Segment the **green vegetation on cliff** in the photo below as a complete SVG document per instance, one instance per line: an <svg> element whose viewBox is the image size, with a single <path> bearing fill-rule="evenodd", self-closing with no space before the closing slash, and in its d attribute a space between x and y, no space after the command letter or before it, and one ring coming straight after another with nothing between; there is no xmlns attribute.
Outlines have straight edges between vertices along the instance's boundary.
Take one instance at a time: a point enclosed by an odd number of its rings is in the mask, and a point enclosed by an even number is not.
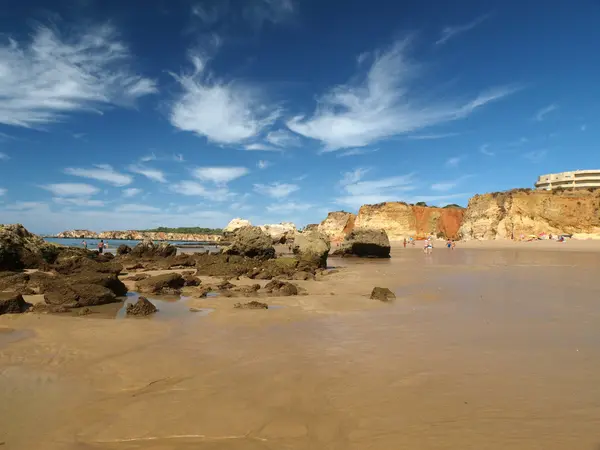
<svg viewBox="0 0 600 450"><path fill-rule="evenodd" d="M223 231L218 228L212 229L214 228L192 227L179 227L175 228L163 227L156 227L158 228L143 230L137 230L143 232L160 232L167 233L190 234L200 234L221 235Z"/></svg>

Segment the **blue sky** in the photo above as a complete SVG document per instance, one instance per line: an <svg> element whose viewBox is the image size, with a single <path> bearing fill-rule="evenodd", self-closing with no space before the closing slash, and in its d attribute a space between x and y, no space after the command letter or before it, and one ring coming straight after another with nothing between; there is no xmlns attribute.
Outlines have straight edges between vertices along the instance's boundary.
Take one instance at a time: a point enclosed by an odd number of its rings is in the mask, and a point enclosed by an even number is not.
<svg viewBox="0 0 600 450"><path fill-rule="evenodd" d="M0 8L0 223L20 222L38 233L74 228L105 229L138 229L159 226L223 226L234 217L248 218L255 223L294 221L298 226L320 221L332 210L356 211L361 204L394 201L466 204L472 194L532 186L538 174L600 166L598 121L600 105L598 43L600 39L600 2L458 1L395 2L379 0L229 0L185 1L148 0L143 3L108 0L62 0L49 2L22 0Z"/></svg>

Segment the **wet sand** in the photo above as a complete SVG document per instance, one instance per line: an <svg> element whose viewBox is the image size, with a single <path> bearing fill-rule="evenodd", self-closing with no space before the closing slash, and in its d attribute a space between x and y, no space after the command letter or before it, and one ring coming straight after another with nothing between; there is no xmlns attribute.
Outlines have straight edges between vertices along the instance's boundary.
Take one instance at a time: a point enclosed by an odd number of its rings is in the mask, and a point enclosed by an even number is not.
<svg viewBox="0 0 600 450"><path fill-rule="evenodd" d="M453 251L438 248L428 257L419 249L394 248L391 261L329 260L332 265L346 267L318 282L299 282L311 295L268 299L267 303L284 307L266 310L233 310L232 303L241 299L217 297L187 300L185 306L213 309L210 314L118 320L26 314L0 317L0 441L6 449L106 449L110 450L215 449L426 449L597 449L600 442L600 319L598 274L600 253L462 248ZM393 304L382 304L367 298L374 285L390 287L398 297Z"/></svg>

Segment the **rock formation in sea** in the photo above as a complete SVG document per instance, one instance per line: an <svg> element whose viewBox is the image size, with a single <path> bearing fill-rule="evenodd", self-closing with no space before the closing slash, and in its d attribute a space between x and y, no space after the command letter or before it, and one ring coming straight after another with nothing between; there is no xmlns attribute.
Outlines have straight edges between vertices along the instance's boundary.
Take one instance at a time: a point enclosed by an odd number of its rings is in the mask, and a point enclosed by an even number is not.
<svg viewBox="0 0 600 450"><path fill-rule="evenodd" d="M535 191L524 189L516 189L511 191L476 195L470 199L459 234L463 240L482 239L486 240L497 239L509 239L513 236L517 239L522 236L537 235L544 233L557 235L562 234L572 234L576 238L600 238L600 190L589 191L583 189L570 191Z"/></svg>
<svg viewBox="0 0 600 450"><path fill-rule="evenodd" d="M241 228L248 226L252 226L251 221L240 218L233 218L223 230L224 233L232 233Z"/></svg>
<svg viewBox="0 0 600 450"><path fill-rule="evenodd" d="M56 235L57 238L66 238L87 239L91 239L98 238L98 233L88 230L66 230Z"/></svg>
<svg viewBox="0 0 600 450"><path fill-rule="evenodd" d="M341 242L354 229L356 217L355 214L343 211L329 212L327 218L320 223L317 230L329 236L331 242Z"/></svg>
<svg viewBox="0 0 600 450"><path fill-rule="evenodd" d="M138 240L142 241L147 239L154 241L179 241L202 242L218 242L222 239L221 235L213 234L182 233L162 232L153 232L129 230L123 231L105 231L98 233L87 230L68 230L57 234L55 237L60 238L93 239L116 240Z"/></svg>

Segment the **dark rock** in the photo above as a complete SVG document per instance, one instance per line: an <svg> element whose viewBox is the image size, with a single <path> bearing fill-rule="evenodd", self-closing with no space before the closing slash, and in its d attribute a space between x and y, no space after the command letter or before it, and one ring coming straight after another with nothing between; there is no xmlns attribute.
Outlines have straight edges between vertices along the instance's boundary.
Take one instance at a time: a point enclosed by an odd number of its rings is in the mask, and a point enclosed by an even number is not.
<svg viewBox="0 0 600 450"><path fill-rule="evenodd" d="M184 278L184 286L189 287L199 286L201 284L201 280L197 277L190 275L186 275Z"/></svg>
<svg viewBox="0 0 600 450"><path fill-rule="evenodd" d="M238 276L243 275L254 270L259 270L260 261L235 255L213 254L197 255L196 260L196 275L219 277L227 277L234 278Z"/></svg>
<svg viewBox="0 0 600 450"><path fill-rule="evenodd" d="M140 243L135 246L130 252L130 256L137 257L160 257L164 258L172 256L175 256L177 252L177 248L172 245L168 243L162 242L157 245L153 243L153 241L147 239Z"/></svg>
<svg viewBox="0 0 600 450"><path fill-rule="evenodd" d="M268 305L265 303L259 302L254 300L246 303L236 303L234 304L234 308L239 309L268 309Z"/></svg>
<svg viewBox="0 0 600 450"><path fill-rule="evenodd" d="M131 253L132 249L128 245L122 244L117 248L117 255L120 256L126 255L130 253Z"/></svg>
<svg viewBox="0 0 600 450"><path fill-rule="evenodd" d="M386 232L381 229L363 229L359 228L354 230L347 235L340 248L333 252L331 256L354 256L361 257L390 258L390 243Z"/></svg>
<svg viewBox="0 0 600 450"><path fill-rule="evenodd" d="M292 277L293 280L311 280L315 278L315 277L312 273L304 271L300 271L295 273L294 273Z"/></svg>
<svg viewBox="0 0 600 450"><path fill-rule="evenodd" d="M127 304L126 314L129 316L147 316L151 314L156 313L158 310L149 300L144 297L139 297L138 301L134 304Z"/></svg>
<svg viewBox="0 0 600 450"><path fill-rule="evenodd" d="M134 263L130 263L129 265L124 265L125 269L129 271L134 270L144 269L145 267L144 265L138 262Z"/></svg>
<svg viewBox="0 0 600 450"><path fill-rule="evenodd" d="M54 271L60 274L67 275L84 272L91 272L108 273L118 275L123 270L123 266L119 263L110 261L110 258L106 259L98 258L94 259L84 256L75 256L75 257L59 259L52 267Z"/></svg>
<svg viewBox="0 0 600 450"><path fill-rule="evenodd" d="M136 284L136 289L140 292L145 293L162 294L178 294L185 283L184 278L178 273L169 273L161 275L152 276L144 280L138 281Z"/></svg>
<svg viewBox="0 0 600 450"><path fill-rule="evenodd" d="M45 268L47 264L51 264L58 257L61 247L46 242L40 237L27 231L22 225L18 224L12 225L0 225L0 271L19 271L28 268Z"/></svg>
<svg viewBox="0 0 600 450"><path fill-rule="evenodd" d="M78 313L79 316L84 316L92 314L93 312L90 308L86 307L82 308L81 308Z"/></svg>
<svg viewBox="0 0 600 450"><path fill-rule="evenodd" d="M261 287L259 284L255 284L251 285L239 286L235 288L235 292L245 296L256 296Z"/></svg>
<svg viewBox="0 0 600 450"><path fill-rule="evenodd" d="M32 305L24 301L22 295L15 292L0 292L0 315L7 314L12 314L23 313L27 311Z"/></svg>
<svg viewBox="0 0 600 450"><path fill-rule="evenodd" d="M243 256L264 260L270 259L275 257L275 250L272 243L272 238L258 227L251 226L247 226L236 230L231 240L231 244L223 250L223 254Z"/></svg>
<svg viewBox="0 0 600 450"><path fill-rule="evenodd" d="M222 280L217 286L218 289L221 290L227 290L235 287L235 285L231 283L227 280Z"/></svg>
<svg viewBox="0 0 600 450"><path fill-rule="evenodd" d="M88 306L94 306L118 302L115 294L109 289L103 286L95 284L76 284L71 286L71 289L77 294L77 302L79 307Z"/></svg>
<svg viewBox="0 0 600 450"><path fill-rule="evenodd" d="M371 294L370 298L372 299L379 300L383 302L387 302L392 301L396 298L395 294L388 288L376 287L374 287Z"/></svg>
<svg viewBox="0 0 600 450"><path fill-rule="evenodd" d="M298 295L298 290L297 286L291 283L278 280L273 280L266 284L264 288L266 292L276 296L287 296Z"/></svg>
<svg viewBox="0 0 600 450"><path fill-rule="evenodd" d="M320 268L326 268L328 255L331 247L328 236L317 231L308 231L310 232L297 233L294 240L293 248L293 253L299 258L301 266L313 269Z"/></svg>
<svg viewBox="0 0 600 450"><path fill-rule="evenodd" d="M64 278L74 284L90 284L99 285L109 289L117 296L124 296L127 294L128 290L124 283L114 274L107 273L87 272L76 274Z"/></svg>
<svg viewBox="0 0 600 450"><path fill-rule="evenodd" d="M148 278L151 276L148 274L143 273L139 274L136 274L132 276L125 278L125 280L130 281L140 281Z"/></svg>
<svg viewBox="0 0 600 450"><path fill-rule="evenodd" d="M63 305L52 305L44 303L38 303L33 305L31 311L35 313L67 313L71 311L71 308L67 307Z"/></svg>

